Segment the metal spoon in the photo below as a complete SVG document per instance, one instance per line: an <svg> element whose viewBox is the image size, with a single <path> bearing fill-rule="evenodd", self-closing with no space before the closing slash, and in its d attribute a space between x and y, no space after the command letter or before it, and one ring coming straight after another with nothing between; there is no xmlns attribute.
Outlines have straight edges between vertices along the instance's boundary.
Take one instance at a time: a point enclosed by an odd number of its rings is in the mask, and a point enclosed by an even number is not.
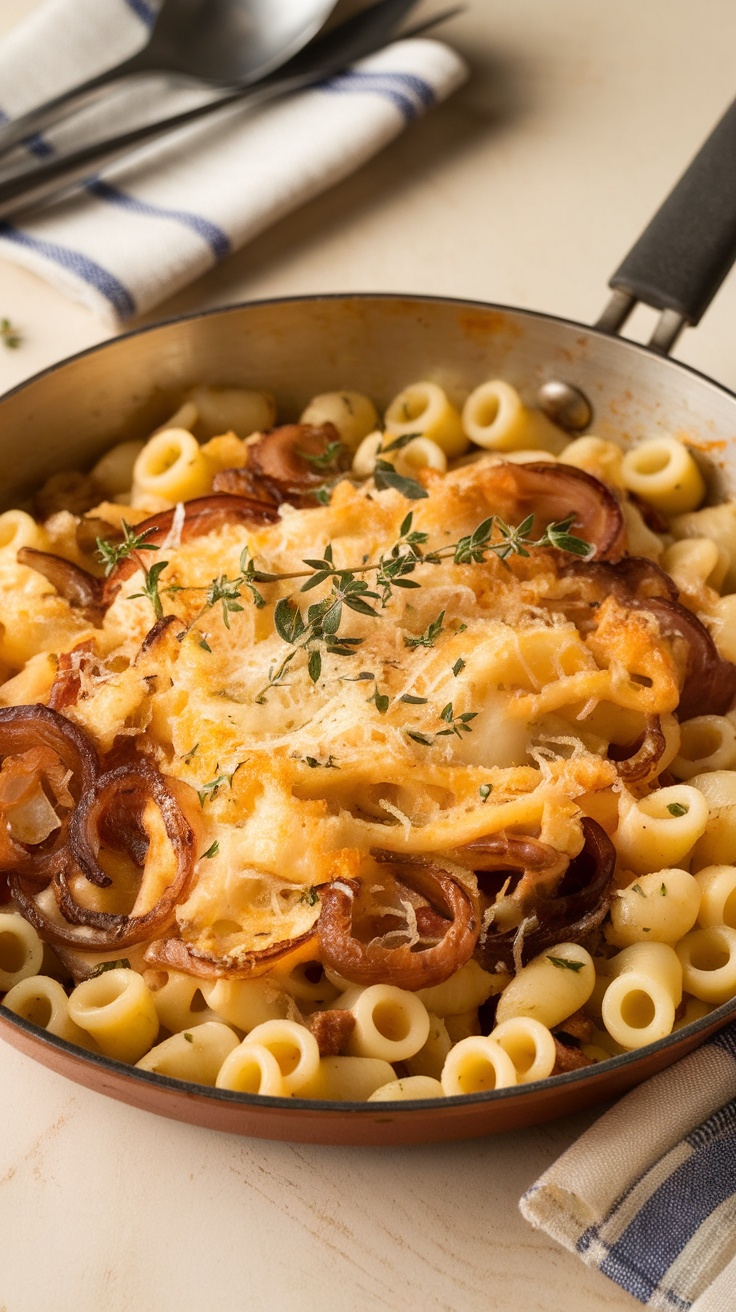
<svg viewBox="0 0 736 1312"><path fill-rule="evenodd" d="M52 199L89 178L90 165L107 165L123 157L132 147L161 134L180 128L229 105L240 103L256 106L323 80L356 60L382 48L395 34L395 30L418 0L377 0L371 6L322 36L290 62L286 68L250 88L223 91L211 102L90 144L59 157L40 161L29 158L24 168L8 177L0 177L0 219ZM419 36L461 11L462 7L455 7L433 15L402 33L404 38Z"/></svg>
<svg viewBox="0 0 736 1312"><path fill-rule="evenodd" d="M0 128L0 153L92 100L102 88L140 74L171 74L177 78L192 79L218 87L251 85L288 61L317 34L334 8L337 0L164 0L147 45L129 59L82 84L63 93Z"/></svg>

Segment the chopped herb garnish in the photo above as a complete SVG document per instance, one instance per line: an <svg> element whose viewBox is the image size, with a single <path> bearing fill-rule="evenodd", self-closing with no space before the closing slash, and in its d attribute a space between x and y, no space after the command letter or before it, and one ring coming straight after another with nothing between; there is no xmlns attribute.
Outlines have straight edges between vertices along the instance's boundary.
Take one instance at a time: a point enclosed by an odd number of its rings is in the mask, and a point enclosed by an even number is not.
<svg viewBox="0 0 736 1312"><path fill-rule="evenodd" d="M316 887L310 887L302 891L300 898L300 902L309 906L314 906L319 900L319 894Z"/></svg>
<svg viewBox="0 0 736 1312"><path fill-rule="evenodd" d="M322 453L315 454L294 448L294 453L316 470L325 470L336 465L337 461L348 451L345 445L340 439L329 442Z"/></svg>
<svg viewBox="0 0 736 1312"><path fill-rule="evenodd" d="M631 891L642 897L646 897L646 895L641 887L637 882L631 886Z"/></svg>
<svg viewBox="0 0 736 1312"><path fill-rule="evenodd" d="M400 702L413 705L417 705L426 704L428 700L427 698L415 696L408 694L404 694L399 699Z"/></svg>
<svg viewBox="0 0 736 1312"><path fill-rule="evenodd" d="M131 969L131 964L128 958L124 958L103 962L94 967L89 978L95 978L109 971L120 968L125 969Z"/></svg>
<svg viewBox="0 0 736 1312"><path fill-rule="evenodd" d="M666 886L663 881L660 886L660 890L659 891L661 896L667 896L667 890Z"/></svg>
<svg viewBox="0 0 736 1312"><path fill-rule="evenodd" d="M675 802L667 805L667 809L670 814L675 817L680 817L687 814L689 808L679 803Z"/></svg>
<svg viewBox="0 0 736 1312"><path fill-rule="evenodd" d="M585 963L579 960L564 958L548 955L547 958L556 968L569 970L575 973L579 972L583 967Z"/></svg>
<svg viewBox="0 0 736 1312"><path fill-rule="evenodd" d="M222 786L226 785L231 786L235 771L231 775L221 774L212 780L203 785L197 793L202 809L208 797L214 799Z"/></svg>
<svg viewBox="0 0 736 1312"><path fill-rule="evenodd" d="M458 676L465 667L466 662L463 658L459 658L452 667L452 672L454 677L457 678Z"/></svg>
<svg viewBox="0 0 736 1312"><path fill-rule="evenodd" d="M388 710L390 702L389 695L381 694L376 686L373 695L366 700L375 704L380 714L385 714Z"/></svg>
<svg viewBox="0 0 736 1312"><path fill-rule="evenodd" d="M484 783L479 788L479 793L484 804L488 799L493 789L493 785L489 783Z"/></svg>
<svg viewBox="0 0 736 1312"><path fill-rule="evenodd" d="M219 841L215 840L207 850L202 855L202 859L210 859L216 856L219 851Z"/></svg>
<svg viewBox="0 0 736 1312"><path fill-rule="evenodd" d="M187 1031L183 1032L183 1037L187 1042L192 1043L194 1042L192 1033Z"/></svg>
<svg viewBox="0 0 736 1312"><path fill-rule="evenodd" d="M182 759L183 759L184 763L188 765L196 753L199 747L199 742L197 742Z"/></svg>
<svg viewBox="0 0 736 1312"><path fill-rule="evenodd" d="M200 637L199 647L211 654L211 648L204 636Z"/></svg>
<svg viewBox="0 0 736 1312"><path fill-rule="evenodd" d="M314 684L318 682L321 674L322 664L322 658L319 650L314 650L310 652L308 662L308 673L311 680Z"/></svg>
<svg viewBox="0 0 736 1312"><path fill-rule="evenodd" d="M20 333L12 324L8 318L2 318L0 321L0 340L7 349L17 349L20 345L22 341L22 337Z"/></svg>
<svg viewBox="0 0 736 1312"><path fill-rule="evenodd" d="M409 738L421 745L426 746L431 746L435 738L431 735L427 735L415 730L407 729L406 731Z"/></svg>

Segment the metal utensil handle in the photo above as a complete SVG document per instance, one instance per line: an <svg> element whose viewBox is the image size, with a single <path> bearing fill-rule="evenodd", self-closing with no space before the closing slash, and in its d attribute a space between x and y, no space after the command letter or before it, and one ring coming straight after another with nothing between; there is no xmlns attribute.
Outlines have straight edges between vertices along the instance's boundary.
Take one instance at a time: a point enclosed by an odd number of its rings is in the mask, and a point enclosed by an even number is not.
<svg viewBox="0 0 736 1312"><path fill-rule="evenodd" d="M40 106L0 126L0 154L5 153L24 140L61 121L71 114L95 101L100 93L114 84L140 72L145 72L137 55L130 59L47 101Z"/></svg>
<svg viewBox="0 0 736 1312"><path fill-rule="evenodd" d="M597 326L607 332L618 333L637 300L663 312L650 345L660 352L667 354L683 327L698 323L736 259L736 100L723 116L645 230L608 283L615 293Z"/></svg>
<svg viewBox="0 0 736 1312"><path fill-rule="evenodd" d="M102 142L95 142L61 156L43 161L0 181L0 219L9 217L20 211L42 203L60 192L89 179L91 167L107 165L117 161L137 145L191 123L215 111L237 102L258 104L304 86L316 78L285 79L272 84L217 96L212 100L191 109L119 134Z"/></svg>
<svg viewBox="0 0 736 1312"><path fill-rule="evenodd" d="M0 181L0 218L4 218L51 198L88 177L90 165L110 164L120 158L134 146L200 119L219 109L239 103L255 106L306 87L336 73L344 66L383 47L392 37L394 28L414 5L415 0L382 0L378 4L348 20L312 45L311 50L295 57L283 70L253 87L240 88L220 94L204 104L84 147L60 157L33 164L30 168ZM417 36L458 13L458 7L431 16L404 33L404 37Z"/></svg>

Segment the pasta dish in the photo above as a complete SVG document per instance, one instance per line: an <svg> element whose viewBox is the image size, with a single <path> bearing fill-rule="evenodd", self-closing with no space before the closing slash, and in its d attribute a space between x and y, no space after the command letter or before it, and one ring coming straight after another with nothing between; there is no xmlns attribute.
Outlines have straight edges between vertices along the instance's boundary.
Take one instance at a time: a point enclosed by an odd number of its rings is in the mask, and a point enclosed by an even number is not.
<svg viewBox="0 0 736 1312"><path fill-rule="evenodd" d="M736 573L733 505L707 506L703 473L686 439L647 435L627 452L593 435L571 439L502 381L482 382L458 409L435 382L411 383L379 418L371 399L352 391L315 396L296 422L280 422L271 396L243 389L196 388L148 441L118 444L88 474L72 470L47 480L30 507L0 514L0 990L6 1008L60 1037L155 1073L257 1095L343 1100L433 1098L527 1083L641 1048L736 995Z"/></svg>

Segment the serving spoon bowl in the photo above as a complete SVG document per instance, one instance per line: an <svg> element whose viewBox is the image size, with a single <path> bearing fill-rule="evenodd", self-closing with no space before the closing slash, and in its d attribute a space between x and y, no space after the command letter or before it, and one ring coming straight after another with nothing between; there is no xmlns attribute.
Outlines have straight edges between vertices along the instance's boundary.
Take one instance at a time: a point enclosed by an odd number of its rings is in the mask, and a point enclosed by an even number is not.
<svg viewBox="0 0 736 1312"><path fill-rule="evenodd" d="M162 74L215 87L247 87L267 76L297 54L322 29L338 0L164 0L146 45L130 58L78 86L73 87L0 128L0 154L92 101L107 87L140 75Z"/></svg>

